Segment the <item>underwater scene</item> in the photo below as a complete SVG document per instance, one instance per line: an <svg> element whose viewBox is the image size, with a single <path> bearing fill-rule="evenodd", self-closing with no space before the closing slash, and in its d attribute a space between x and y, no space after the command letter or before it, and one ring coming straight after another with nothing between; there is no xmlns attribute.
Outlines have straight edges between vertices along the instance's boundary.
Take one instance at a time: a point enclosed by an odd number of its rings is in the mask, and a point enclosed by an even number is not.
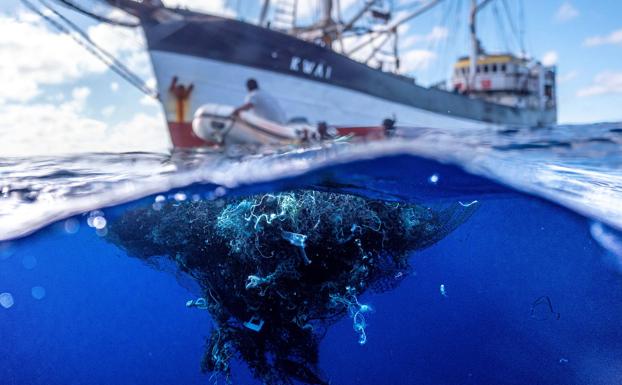
<svg viewBox="0 0 622 385"><path fill-rule="evenodd" d="M526 134L511 132L481 138L475 147L462 135L459 149L448 136L418 133L415 138L364 144L337 143L304 149L274 149L253 155L210 152L99 154L2 160L0 211L0 371L3 384L613 384L622 382L622 240L620 233L619 125L576 129L571 139L549 131Z"/></svg>

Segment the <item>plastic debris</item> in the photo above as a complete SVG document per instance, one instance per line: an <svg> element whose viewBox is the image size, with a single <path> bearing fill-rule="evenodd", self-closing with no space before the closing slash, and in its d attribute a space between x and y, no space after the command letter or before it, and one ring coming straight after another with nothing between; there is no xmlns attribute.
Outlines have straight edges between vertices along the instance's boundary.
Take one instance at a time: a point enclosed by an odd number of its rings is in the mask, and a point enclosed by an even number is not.
<svg viewBox="0 0 622 385"><path fill-rule="evenodd" d="M201 297L194 300L188 300L186 303L186 307L192 308L192 307L204 310L208 309L207 302L205 298Z"/></svg>
<svg viewBox="0 0 622 385"><path fill-rule="evenodd" d="M256 332L259 332L262 328L264 324L264 320L261 319L256 316L254 316L248 321L243 323L244 327L245 327Z"/></svg>
<svg viewBox="0 0 622 385"><path fill-rule="evenodd" d="M466 208L457 203L442 210L434 210L422 205L381 201L345 194L302 190L225 199L183 200L166 199L156 212L150 201L145 208L133 208L108 223L108 240L126 250L129 254L157 267L161 263L173 263L182 272L194 278L202 289L204 297L188 301L185 305L209 310L214 326L207 340L202 370L229 378L233 356L242 358L256 378L266 384L289 384L294 383L327 384L318 371L319 343L328 326L349 315L360 345L367 343L367 316L372 310L370 305L358 301L368 290L379 292L393 290L411 271L409 259L413 251L427 247L443 238L470 217L476 207Z"/></svg>
<svg viewBox="0 0 622 385"><path fill-rule="evenodd" d="M440 293L443 297L447 297L447 295L446 288L444 284L441 284L440 287Z"/></svg>

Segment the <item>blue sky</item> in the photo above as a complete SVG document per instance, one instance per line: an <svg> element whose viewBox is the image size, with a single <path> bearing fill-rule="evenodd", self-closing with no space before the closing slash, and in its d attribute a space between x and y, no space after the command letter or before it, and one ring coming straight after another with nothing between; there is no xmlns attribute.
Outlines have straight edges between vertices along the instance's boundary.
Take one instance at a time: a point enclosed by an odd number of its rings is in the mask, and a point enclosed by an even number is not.
<svg viewBox="0 0 622 385"><path fill-rule="evenodd" d="M169 144L160 107L103 66L68 38L51 29L38 18L21 6L18 0L6 0L0 3L0 82L0 112L4 118L0 130L3 140L0 146L0 153L10 155L24 152L43 153L88 150L164 150ZM525 18L525 45L530 55L558 65L558 98L560 123L578 123L612 121L622 121L622 10L622 2L599 0L546 1L524 0ZM457 12L461 1L462 11L466 10L468 0L448 0L410 25L402 38L407 43L402 52L405 66L420 83L427 84L440 80L447 75L455 59L467 52L466 14ZM85 28L93 39L119 57L143 78L152 81L153 77L140 32L95 24L87 18L65 11L72 19ZM485 48L492 53L519 49L506 22L504 35L496 22L494 5L480 15L480 33ZM249 19L256 16L259 0L168 0L167 4L179 4L215 12L223 12ZM513 10L517 7L517 0L506 0ZM496 11L500 13L502 1L497 1ZM351 4L356 0L342 0L342 4ZM398 3L414 3L406 0L394 0ZM83 0L88 4L95 4L96 0Z"/></svg>

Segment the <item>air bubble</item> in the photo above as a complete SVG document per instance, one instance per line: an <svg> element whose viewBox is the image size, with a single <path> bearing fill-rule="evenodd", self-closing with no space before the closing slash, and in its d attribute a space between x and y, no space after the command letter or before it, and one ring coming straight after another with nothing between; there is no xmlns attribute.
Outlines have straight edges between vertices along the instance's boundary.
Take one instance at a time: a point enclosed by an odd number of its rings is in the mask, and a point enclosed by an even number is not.
<svg viewBox="0 0 622 385"><path fill-rule="evenodd" d="M101 237L105 237L108 233L108 230L105 226L104 228L98 229L96 229L96 234Z"/></svg>
<svg viewBox="0 0 622 385"><path fill-rule="evenodd" d="M3 260L7 259L13 255L14 253L14 248L12 243L10 242L1 242L0 245L0 259Z"/></svg>
<svg viewBox="0 0 622 385"><path fill-rule="evenodd" d="M429 182L433 184L437 184L439 180L439 176L438 174L434 174L429 177Z"/></svg>
<svg viewBox="0 0 622 385"><path fill-rule="evenodd" d="M43 299L46 295L46 289L40 286L36 286L31 289L31 294L33 298L39 300Z"/></svg>
<svg viewBox="0 0 622 385"><path fill-rule="evenodd" d="M5 292L0 294L0 306L5 307L3 308L8 309L10 308L14 305L14 301L13 296L9 293Z"/></svg>
<svg viewBox="0 0 622 385"><path fill-rule="evenodd" d="M26 255L28 256L24 256L22 260L22 264L24 268L30 270L34 269L37 265L37 258L31 255Z"/></svg>
<svg viewBox="0 0 622 385"><path fill-rule="evenodd" d="M177 201L180 202L185 201L187 198L186 194L182 192L177 192L179 193L174 194L173 198Z"/></svg>
<svg viewBox="0 0 622 385"><path fill-rule="evenodd" d="M102 216L98 216L93 218L92 224L95 229L100 230L106 227L107 223L106 219Z"/></svg>
<svg viewBox="0 0 622 385"><path fill-rule="evenodd" d="M65 221L63 226L64 230L67 234L74 234L78 232L80 227L80 224L78 220L74 218L70 218Z"/></svg>
<svg viewBox="0 0 622 385"><path fill-rule="evenodd" d="M214 191L214 196L217 197L221 197L225 195L226 193L226 189L224 187L218 186Z"/></svg>

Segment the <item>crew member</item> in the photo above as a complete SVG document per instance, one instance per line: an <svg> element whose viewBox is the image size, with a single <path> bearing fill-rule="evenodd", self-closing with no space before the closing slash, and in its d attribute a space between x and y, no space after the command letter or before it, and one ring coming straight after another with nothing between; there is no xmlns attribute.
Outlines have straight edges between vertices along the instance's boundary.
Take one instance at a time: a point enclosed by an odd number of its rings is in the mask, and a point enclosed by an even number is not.
<svg viewBox="0 0 622 385"><path fill-rule="evenodd" d="M235 109L232 114L234 116L238 116L240 112L251 110L256 115L262 118L281 124L286 124L286 116L276 99L266 92L260 89L256 80L251 78L247 80L246 85L248 92L243 105Z"/></svg>

